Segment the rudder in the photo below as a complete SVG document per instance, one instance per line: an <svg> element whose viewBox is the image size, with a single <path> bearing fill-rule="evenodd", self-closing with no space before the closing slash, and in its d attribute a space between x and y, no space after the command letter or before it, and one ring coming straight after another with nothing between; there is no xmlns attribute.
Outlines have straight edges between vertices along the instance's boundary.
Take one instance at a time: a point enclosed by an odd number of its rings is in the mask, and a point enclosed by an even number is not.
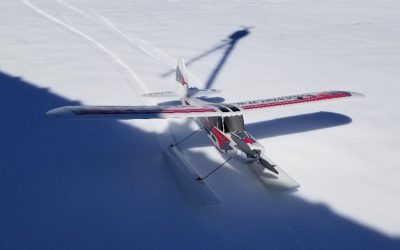
<svg viewBox="0 0 400 250"><path fill-rule="evenodd" d="M180 83L179 92L181 98L186 98L188 94L188 79L185 64L183 57L179 57L178 62L178 64L176 70L176 81Z"/></svg>

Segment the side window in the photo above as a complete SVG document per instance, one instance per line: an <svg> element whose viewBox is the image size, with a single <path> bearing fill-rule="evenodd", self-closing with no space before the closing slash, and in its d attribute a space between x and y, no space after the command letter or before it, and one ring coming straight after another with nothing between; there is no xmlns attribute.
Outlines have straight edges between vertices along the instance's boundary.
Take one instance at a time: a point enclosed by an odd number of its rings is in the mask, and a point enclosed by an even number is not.
<svg viewBox="0 0 400 250"><path fill-rule="evenodd" d="M218 117L217 127L218 129L223 130L223 124L222 117Z"/></svg>
<svg viewBox="0 0 400 250"><path fill-rule="evenodd" d="M217 126L218 120L218 118L216 117L209 117L208 119L210 123L214 126Z"/></svg>
<svg viewBox="0 0 400 250"><path fill-rule="evenodd" d="M224 127L225 131L223 132L229 132L244 131L244 123L243 116L241 115L237 116L235 116L225 117L224 122Z"/></svg>

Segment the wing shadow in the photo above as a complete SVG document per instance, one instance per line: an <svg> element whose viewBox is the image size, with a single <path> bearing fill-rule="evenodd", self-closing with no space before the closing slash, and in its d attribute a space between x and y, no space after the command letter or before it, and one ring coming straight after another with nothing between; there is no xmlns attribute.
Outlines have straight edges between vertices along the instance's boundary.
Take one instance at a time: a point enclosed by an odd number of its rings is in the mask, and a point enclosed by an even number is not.
<svg viewBox="0 0 400 250"><path fill-rule="evenodd" d="M257 139L269 138L273 137L307 132L339 126L348 124L352 122L351 118L342 114L322 111L313 113L286 117L246 124L246 130ZM211 145L207 138L197 138L191 141L190 147L203 147ZM177 125L178 126L185 126L183 125Z"/></svg>
<svg viewBox="0 0 400 250"><path fill-rule="evenodd" d="M322 129L344 125L348 124L352 122L351 118L342 114L322 111L318 112L287 117L279 118L271 120L248 124L246 126L247 130L256 138L267 138L285 135L307 132Z"/></svg>

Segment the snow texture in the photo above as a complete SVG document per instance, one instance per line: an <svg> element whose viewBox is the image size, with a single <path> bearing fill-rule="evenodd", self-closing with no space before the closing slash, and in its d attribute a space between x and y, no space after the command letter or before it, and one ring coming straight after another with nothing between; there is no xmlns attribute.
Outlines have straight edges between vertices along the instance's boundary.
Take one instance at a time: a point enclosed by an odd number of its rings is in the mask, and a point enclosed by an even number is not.
<svg viewBox="0 0 400 250"><path fill-rule="evenodd" d="M0 249L400 249L400 160L400 101L399 94L400 38L400 1L391 0L311 0L221 1L41 0L1 0L0 10ZM46 111L63 105L147 105L156 102L140 98L143 93L175 90L174 71L179 54L185 56L191 87L223 89L223 93L207 100L231 102L327 90L357 91L366 95L365 99L343 103L291 108L246 117L248 131L266 147L268 156L302 185L296 193L275 193L266 188L248 167L232 160L205 180L218 197L219 203L201 206L192 199L189 185L183 185L163 152L167 146L197 129L191 120L125 121L104 120L80 121L53 120L45 116ZM198 173L203 176L225 160L203 134L199 133L179 146Z"/></svg>

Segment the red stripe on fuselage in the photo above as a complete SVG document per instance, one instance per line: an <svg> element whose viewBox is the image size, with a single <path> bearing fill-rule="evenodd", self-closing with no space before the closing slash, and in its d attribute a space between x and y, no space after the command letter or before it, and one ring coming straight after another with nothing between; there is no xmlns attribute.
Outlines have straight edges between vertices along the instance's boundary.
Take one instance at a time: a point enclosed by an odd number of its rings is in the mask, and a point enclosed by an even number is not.
<svg viewBox="0 0 400 250"><path fill-rule="evenodd" d="M248 144L252 144L256 142L251 138L246 138L242 140L244 141L243 142L247 143Z"/></svg>
<svg viewBox="0 0 400 250"><path fill-rule="evenodd" d="M207 112L216 112L216 110L212 109L189 109L187 110L162 110L158 112L161 113L190 113Z"/></svg>
<svg viewBox="0 0 400 250"><path fill-rule="evenodd" d="M211 134L212 133L214 135L218 142L220 148L223 147L224 144L231 141L226 137L223 133L219 131L219 129L214 126L205 118L198 118L198 119L203 125L203 126L207 127Z"/></svg>

